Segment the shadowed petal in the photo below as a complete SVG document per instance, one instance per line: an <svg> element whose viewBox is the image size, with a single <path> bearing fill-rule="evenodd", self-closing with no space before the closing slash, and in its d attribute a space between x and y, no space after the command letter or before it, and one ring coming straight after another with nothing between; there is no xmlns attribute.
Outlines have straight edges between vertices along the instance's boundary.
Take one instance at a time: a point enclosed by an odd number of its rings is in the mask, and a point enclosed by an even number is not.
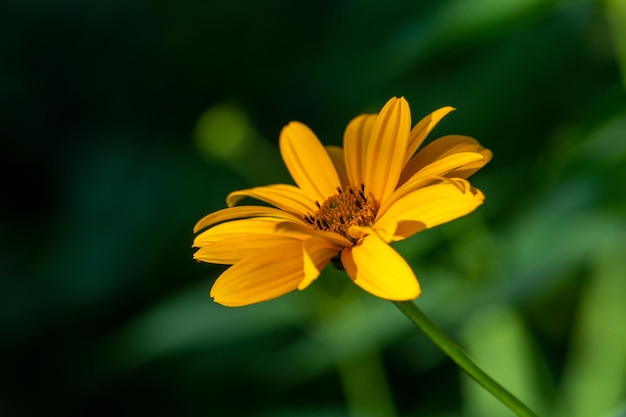
<svg viewBox="0 0 626 417"><path fill-rule="evenodd" d="M406 151L411 125L410 110L407 101L402 97L389 100L381 111L375 122L367 148L366 167L364 177L365 191L366 195L372 194L378 202L382 204L395 188L404 165Z"/></svg>
<svg viewBox="0 0 626 417"><path fill-rule="evenodd" d="M227 197L226 201L228 206L232 207L240 200L245 197L251 197L269 203L282 210L302 216L317 210L316 206L309 196L297 187L285 184L276 184L232 192Z"/></svg>
<svg viewBox="0 0 626 417"><path fill-rule="evenodd" d="M368 235L356 245L343 251L341 257L342 263L351 279L359 286L371 294L384 299L399 301L411 300L417 298L421 292L419 284L412 270L405 260L391 247L376 235Z"/></svg>
<svg viewBox="0 0 626 417"><path fill-rule="evenodd" d="M357 187L363 183L365 178L365 167L368 145L373 127L377 118L377 114L364 114L353 119L347 126L344 133L344 140L343 140L346 169L350 185Z"/></svg>
<svg viewBox="0 0 626 417"><path fill-rule="evenodd" d="M306 279L313 279L309 276L306 276L304 262L302 241L295 241L274 246L267 250L245 258L228 269L219 277L213 286L210 294L214 301L225 306L241 306L269 300L288 293L298 288L299 283ZM310 275L311 269L307 268Z"/></svg>
<svg viewBox="0 0 626 417"><path fill-rule="evenodd" d="M329 231L316 230L306 225L286 221L280 223L276 226L275 233L284 236L307 239L305 237L314 237L322 239L332 243L340 248L351 245L351 242L340 234Z"/></svg>
<svg viewBox="0 0 626 417"><path fill-rule="evenodd" d="M309 286L319 275L319 272L324 269L333 257L337 256L341 248L323 239L311 238L303 241L303 251L305 271L305 278L298 284L298 289L302 290Z"/></svg>
<svg viewBox="0 0 626 417"><path fill-rule="evenodd" d="M414 234L427 229L424 223L417 221L401 221L397 223L395 232L389 241L396 241L401 240Z"/></svg>
<svg viewBox="0 0 626 417"><path fill-rule="evenodd" d="M426 166L440 159L453 154L467 152L479 153L483 156L483 160L467 164L467 166L458 167L455 171L457 174L449 173L445 176L465 178L470 175L490 161L492 156L492 152L482 146L474 139L468 136L456 135L448 135L435 140L419 151L407 164L402 173L399 183L401 184L405 182L417 172ZM471 172L466 176L461 177L458 173L465 171Z"/></svg>
<svg viewBox="0 0 626 417"><path fill-rule="evenodd" d="M281 154L286 166L295 182L312 200L322 202L337 192L336 188L340 186L340 182L330 157L314 133L304 124L297 122L291 122L281 130L279 143Z"/></svg>
<svg viewBox="0 0 626 417"><path fill-rule="evenodd" d="M410 133L405 160L405 164L409 161L415 152L421 145L427 136L439 122L442 118L455 109L449 106L446 106L435 111L425 117L417 123Z"/></svg>
<svg viewBox="0 0 626 417"><path fill-rule="evenodd" d="M395 241L401 240L405 237L426 229L425 225L421 222L407 221L402 221L398 222L392 221L387 221L383 224L377 224L373 227L360 227L354 226L350 228L351 235L357 237L355 236L363 237L374 234L387 243Z"/></svg>

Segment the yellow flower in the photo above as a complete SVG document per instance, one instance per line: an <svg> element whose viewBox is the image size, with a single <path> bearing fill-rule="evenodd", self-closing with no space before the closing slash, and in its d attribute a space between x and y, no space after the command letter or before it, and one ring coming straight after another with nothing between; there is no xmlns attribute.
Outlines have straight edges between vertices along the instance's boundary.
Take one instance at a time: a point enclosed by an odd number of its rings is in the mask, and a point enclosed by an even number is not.
<svg viewBox="0 0 626 417"><path fill-rule="evenodd" d="M410 300L420 296L420 286L411 268L389 243L470 213L484 201L484 195L464 180L491 160L492 153L470 137L454 135L441 137L415 153L434 126L454 108L444 107L431 113L411 129L410 108L405 98L394 98L388 101L379 114L360 115L349 123L344 134L344 147L324 146L306 125L293 121L283 128L280 137L281 155L297 186L280 184L252 188L231 193L226 200L229 207L206 216L195 225L194 233L207 228L194 239L193 246L198 248L193 257L198 260L211 263L231 265L215 282L210 293L215 301L226 306L241 306L272 299L297 289L301 290L309 286L332 259L340 262L353 282L375 296L395 301ZM244 196L260 200L273 206L234 206Z"/></svg>

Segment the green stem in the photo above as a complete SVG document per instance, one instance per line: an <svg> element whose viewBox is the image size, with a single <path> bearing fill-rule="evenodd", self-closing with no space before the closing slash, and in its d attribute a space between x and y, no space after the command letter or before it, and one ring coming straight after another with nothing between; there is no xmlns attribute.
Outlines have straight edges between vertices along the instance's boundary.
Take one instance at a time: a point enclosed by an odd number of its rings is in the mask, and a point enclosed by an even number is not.
<svg viewBox="0 0 626 417"><path fill-rule="evenodd" d="M458 345L451 339L411 301L394 302L394 304L420 329L445 353L471 377L518 416L523 417L537 417L537 415L518 399L493 379L472 361Z"/></svg>

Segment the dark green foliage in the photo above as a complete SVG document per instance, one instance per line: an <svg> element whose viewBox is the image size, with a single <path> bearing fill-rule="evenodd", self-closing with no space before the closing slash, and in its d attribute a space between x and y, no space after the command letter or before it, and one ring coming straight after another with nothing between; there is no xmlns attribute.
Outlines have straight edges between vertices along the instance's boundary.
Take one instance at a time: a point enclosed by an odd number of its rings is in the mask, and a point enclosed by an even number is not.
<svg viewBox="0 0 626 417"><path fill-rule="evenodd" d="M231 190L288 180L276 146L280 128L292 119L307 123L326 144L340 145L344 127L356 114L377 111L392 95L406 96L415 120L447 104L459 109L445 118L430 138L452 133L472 135L494 152L494 160L471 180L488 197L483 207L466 218L417 235L395 246L413 266L424 290L418 303L489 371L544 415L599 416L625 405L626 339L623 329L626 226L626 95L614 27L619 20L598 2L515 1L369 2L135 2L115 0L86 2L11 1L0 7L0 106L2 190L0 278L0 415L342 416L359 408L359 393L375 392L389 403L371 411L405 416L504 415L391 306L343 283L345 273L330 268L309 290L256 306L230 309L213 304L208 295L212 282L225 268L192 261L192 227L202 216L225 206L224 199ZM198 123L216 107L246 119L246 130ZM353 382L346 377L355 366L368 375L386 374L386 380Z"/></svg>

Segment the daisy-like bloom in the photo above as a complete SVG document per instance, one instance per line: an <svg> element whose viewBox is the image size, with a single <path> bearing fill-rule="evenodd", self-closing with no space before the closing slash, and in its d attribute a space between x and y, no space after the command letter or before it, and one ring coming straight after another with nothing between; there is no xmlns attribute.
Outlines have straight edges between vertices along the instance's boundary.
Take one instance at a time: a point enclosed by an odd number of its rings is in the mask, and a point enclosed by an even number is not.
<svg viewBox="0 0 626 417"><path fill-rule="evenodd" d="M454 109L448 106L436 110L411 128L410 108L405 98L394 98L388 101L379 113L358 116L349 123L344 134L344 147L323 146L313 132L301 122L291 122L282 129L279 144L283 160L297 186L284 184L257 187L230 193L225 201L229 207L205 216L195 226L194 233L206 229L195 238L193 246L199 248L194 255L195 260L211 263L231 265L215 282L210 293L215 301L225 306L241 306L273 299L296 289L303 290L315 280L332 259L341 264L354 283L377 297L398 301L416 299L422 290L410 266L389 244L424 230L466 215L483 203L484 195L464 180L491 160L492 153L471 137L455 135L445 136L433 141L416 152L430 132L442 118ZM235 206L243 197L250 197L272 205Z"/></svg>

